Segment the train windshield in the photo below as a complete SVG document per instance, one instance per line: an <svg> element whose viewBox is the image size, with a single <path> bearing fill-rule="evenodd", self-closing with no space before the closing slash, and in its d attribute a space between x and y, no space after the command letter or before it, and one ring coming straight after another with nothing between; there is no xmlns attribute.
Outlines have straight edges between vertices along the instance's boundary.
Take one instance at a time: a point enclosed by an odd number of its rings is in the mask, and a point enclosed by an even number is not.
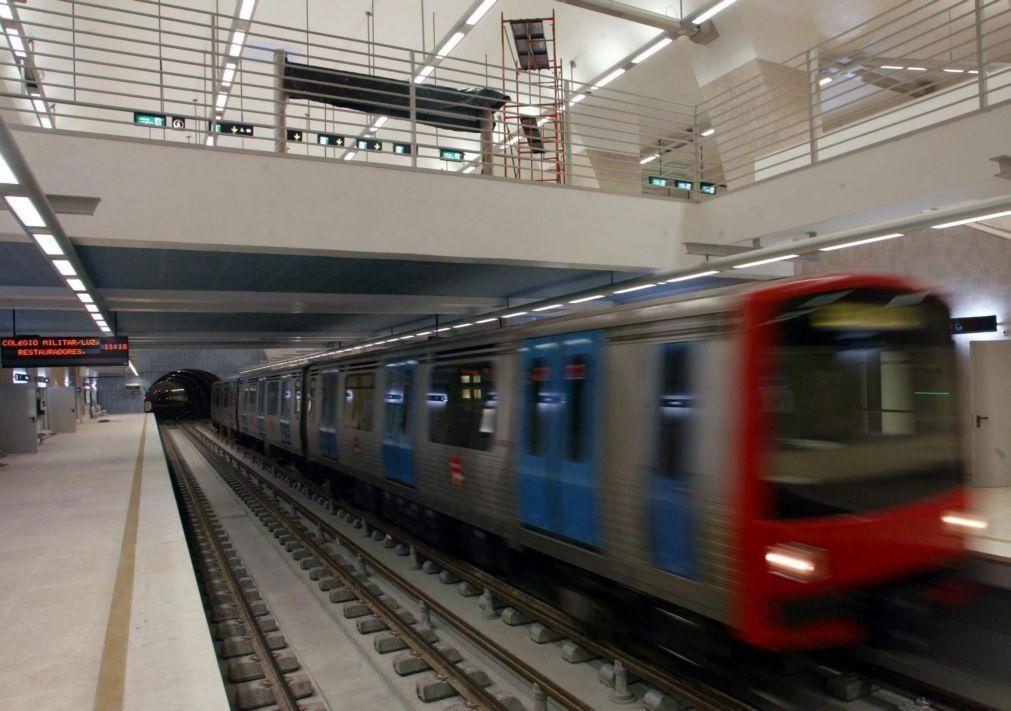
<svg viewBox="0 0 1011 711"><path fill-rule="evenodd" d="M761 387L761 405L772 423L771 453L766 476L771 485L776 518L805 518L871 510L906 504L951 490L962 478L956 422L955 363L947 309L941 302L923 294L876 290L847 290L799 298L788 303L777 321L782 331L778 346L770 351L773 366Z"/></svg>

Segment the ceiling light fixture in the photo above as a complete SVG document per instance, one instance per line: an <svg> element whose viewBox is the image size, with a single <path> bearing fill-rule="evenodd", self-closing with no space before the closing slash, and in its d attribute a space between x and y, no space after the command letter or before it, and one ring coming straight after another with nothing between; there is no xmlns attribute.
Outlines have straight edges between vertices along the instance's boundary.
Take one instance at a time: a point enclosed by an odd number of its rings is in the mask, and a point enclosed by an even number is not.
<svg viewBox="0 0 1011 711"><path fill-rule="evenodd" d="M242 2L238 14L239 20L247 21L251 19L253 12L255 8L256 0L242 0Z"/></svg>
<svg viewBox="0 0 1011 711"><path fill-rule="evenodd" d="M4 158L0 155L0 183L4 184L15 185L19 184L18 178L16 177Z"/></svg>
<svg viewBox="0 0 1011 711"><path fill-rule="evenodd" d="M89 294L85 292L77 293L77 297L83 302L81 303L90 304L94 302L93 297Z"/></svg>
<svg viewBox="0 0 1011 711"><path fill-rule="evenodd" d="M26 227L45 227L46 223L38 211L31 198L23 196L5 196L5 200L9 207Z"/></svg>
<svg viewBox="0 0 1011 711"><path fill-rule="evenodd" d="M722 0L690 21L694 24L699 25L711 19L724 10L734 4L737 0Z"/></svg>
<svg viewBox="0 0 1011 711"><path fill-rule="evenodd" d="M626 69L619 67L608 74L600 80L597 84L593 85L592 89L595 90L602 88L615 79L625 73Z"/></svg>
<svg viewBox="0 0 1011 711"><path fill-rule="evenodd" d="M75 278L70 278L66 280L68 285L73 291L78 292L86 292L87 290L82 280Z"/></svg>
<svg viewBox="0 0 1011 711"><path fill-rule="evenodd" d="M554 304L540 307L532 309L535 312L540 312L562 308L564 304Z"/></svg>
<svg viewBox="0 0 1011 711"><path fill-rule="evenodd" d="M9 28L6 32L13 51L18 57L24 58L26 53L23 41L18 31L13 28Z"/></svg>
<svg viewBox="0 0 1011 711"><path fill-rule="evenodd" d="M710 270L679 277L668 280L662 283L669 284L682 282L698 278L715 275L720 273L719 270Z"/></svg>
<svg viewBox="0 0 1011 711"><path fill-rule="evenodd" d="M994 219L1007 216L1011 216L1011 210L999 212L950 222L930 226L933 229L942 229Z"/></svg>
<svg viewBox="0 0 1011 711"><path fill-rule="evenodd" d="M86 310L90 313L98 313L99 309L97 305L92 303L90 304L86 304L85 306Z"/></svg>
<svg viewBox="0 0 1011 711"><path fill-rule="evenodd" d="M228 97L227 93L221 93L217 95L215 107L217 112L223 112L227 103Z"/></svg>
<svg viewBox="0 0 1011 711"><path fill-rule="evenodd" d="M435 69L434 65L425 65L419 73L414 79L414 83L419 84L423 83L432 73Z"/></svg>
<svg viewBox="0 0 1011 711"><path fill-rule="evenodd" d="M699 135L703 137L708 137L714 135L715 133L715 128L711 127L699 133L701 134Z"/></svg>
<svg viewBox="0 0 1011 711"><path fill-rule="evenodd" d="M881 65L880 67L881 69L890 70L902 70L906 67L902 66L894 65Z"/></svg>
<svg viewBox="0 0 1011 711"><path fill-rule="evenodd" d="M833 77L824 77L819 80L819 85L821 86L825 86L833 81Z"/></svg>
<svg viewBox="0 0 1011 711"><path fill-rule="evenodd" d="M570 107L582 101L587 97L587 93L582 93L577 95L570 100L569 105Z"/></svg>
<svg viewBox="0 0 1011 711"><path fill-rule="evenodd" d="M453 34L437 52L436 55L439 59L446 57L457 45L465 36L464 32L458 31Z"/></svg>
<svg viewBox="0 0 1011 711"><path fill-rule="evenodd" d="M383 126L388 120L388 116L383 115L379 117L374 123L371 128L371 131L374 132Z"/></svg>
<svg viewBox="0 0 1011 711"><path fill-rule="evenodd" d="M346 154L343 156L343 160L349 160L353 159L356 155L357 151L350 151L350 152Z"/></svg>
<svg viewBox="0 0 1011 711"><path fill-rule="evenodd" d="M475 9L473 13L468 17L465 24L469 26L474 26L479 22L491 7L495 4L496 0L484 0L479 7Z"/></svg>
<svg viewBox="0 0 1011 711"><path fill-rule="evenodd" d="M654 283L645 284L636 286L614 291L612 293L616 295L624 294L638 291L658 286Z"/></svg>
<svg viewBox="0 0 1011 711"><path fill-rule="evenodd" d="M928 71L926 67L913 66L909 66L905 68L907 69L907 71L923 72Z"/></svg>
<svg viewBox="0 0 1011 711"><path fill-rule="evenodd" d="M76 277L77 273L70 261L65 259L57 259L53 261L53 265L61 275L68 277Z"/></svg>
<svg viewBox="0 0 1011 711"><path fill-rule="evenodd" d="M879 236L822 248L819 251L827 252L882 241L888 240L904 236L904 233L891 233L885 235Z"/></svg>
<svg viewBox="0 0 1011 711"><path fill-rule="evenodd" d="M467 322L469 323L458 324L453 326L454 329L461 329L469 327L475 325L471 322Z"/></svg>
<svg viewBox="0 0 1011 711"><path fill-rule="evenodd" d="M665 37L630 60L633 64L637 64L641 63L659 51L673 42L673 38L669 37Z"/></svg>
<svg viewBox="0 0 1011 711"><path fill-rule="evenodd" d="M572 304L578 304L596 300L605 298L607 296L604 294L597 294L572 300L567 303Z"/></svg>
<svg viewBox="0 0 1011 711"><path fill-rule="evenodd" d="M224 69L221 82L224 87L229 87L233 81L236 69L236 65L233 63L227 63Z"/></svg>
<svg viewBox="0 0 1011 711"><path fill-rule="evenodd" d="M504 319L509 319L525 315L529 313L528 311L522 311L516 312L510 314L506 314L501 317Z"/></svg>
<svg viewBox="0 0 1011 711"><path fill-rule="evenodd" d="M497 317L493 317L491 318L482 319L477 321L476 320L476 324L480 325L499 321Z"/></svg>
<svg viewBox="0 0 1011 711"><path fill-rule="evenodd" d="M52 123L50 119L46 116L40 116L39 119L41 127L48 129L52 129Z"/></svg>
<svg viewBox="0 0 1011 711"><path fill-rule="evenodd" d="M640 165L645 165L652 162L660 157L660 153L656 153L640 160Z"/></svg>
<svg viewBox="0 0 1011 711"><path fill-rule="evenodd" d="M793 259L799 256L799 254L790 254L777 257L769 258L734 266L733 269L743 269Z"/></svg>
<svg viewBox="0 0 1011 711"><path fill-rule="evenodd" d="M237 57L241 54L242 48L246 35L246 33L240 30L236 30L233 35L233 38L228 52L229 56Z"/></svg>
<svg viewBox="0 0 1011 711"><path fill-rule="evenodd" d="M38 245L47 256L64 256L64 251L53 235L48 233L38 233L32 235Z"/></svg>
<svg viewBox="0 0 1011 711"><path fill-rule="evenodd" d="M965 69L951 68L945 68L941 71L943 71L947 73L960 74L965 73Z"/></svg>

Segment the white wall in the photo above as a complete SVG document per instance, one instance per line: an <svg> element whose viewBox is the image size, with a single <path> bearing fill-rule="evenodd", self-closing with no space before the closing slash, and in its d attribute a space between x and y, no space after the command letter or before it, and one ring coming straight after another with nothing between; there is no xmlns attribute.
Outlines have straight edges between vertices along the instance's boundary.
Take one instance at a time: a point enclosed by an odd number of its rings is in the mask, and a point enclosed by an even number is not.
<svg viewBox="0 0 1011 711"><path fill-rule="evenodd" d="M156 245L290 251L553 264L625 269L674 267L682 254L681 241L690 204L475 177L237 151L20 129L15 136L41 183L49 193L101 197L95 216L60 216L69 235L131 246Z"/></svg>

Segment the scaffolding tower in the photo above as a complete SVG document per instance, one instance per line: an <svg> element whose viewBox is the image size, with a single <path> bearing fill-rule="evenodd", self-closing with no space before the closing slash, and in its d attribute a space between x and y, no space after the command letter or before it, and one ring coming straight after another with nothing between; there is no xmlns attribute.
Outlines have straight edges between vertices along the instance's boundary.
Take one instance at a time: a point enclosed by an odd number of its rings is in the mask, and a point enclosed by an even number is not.
<svg viewBox="0 0 1011 711"><path fill-rule="evenodd" d="M496 137L496 151L502 155L505 174L513 178L562 184L566 182L566 145L562 72L562 63L557 54L555 13L551 17L507 20L502 14L501 27L502 53L502 91L512 99L502 109L501 135Z"/></svg>

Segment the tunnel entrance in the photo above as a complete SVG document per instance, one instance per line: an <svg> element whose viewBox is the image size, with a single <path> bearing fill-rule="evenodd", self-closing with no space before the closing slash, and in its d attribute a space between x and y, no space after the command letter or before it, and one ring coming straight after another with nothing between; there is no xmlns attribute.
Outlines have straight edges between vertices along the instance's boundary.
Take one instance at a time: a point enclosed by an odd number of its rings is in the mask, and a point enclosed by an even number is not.
<svg viewBox="0 0 1011 711"><path fill-rule="evenodd" d="M195 369L181 369L164 374L154 382L145 394L144 407L145 411L153 412L157 419L205 419L210 417L211 385L219 380L217 376L206 371Z"/></svg>

